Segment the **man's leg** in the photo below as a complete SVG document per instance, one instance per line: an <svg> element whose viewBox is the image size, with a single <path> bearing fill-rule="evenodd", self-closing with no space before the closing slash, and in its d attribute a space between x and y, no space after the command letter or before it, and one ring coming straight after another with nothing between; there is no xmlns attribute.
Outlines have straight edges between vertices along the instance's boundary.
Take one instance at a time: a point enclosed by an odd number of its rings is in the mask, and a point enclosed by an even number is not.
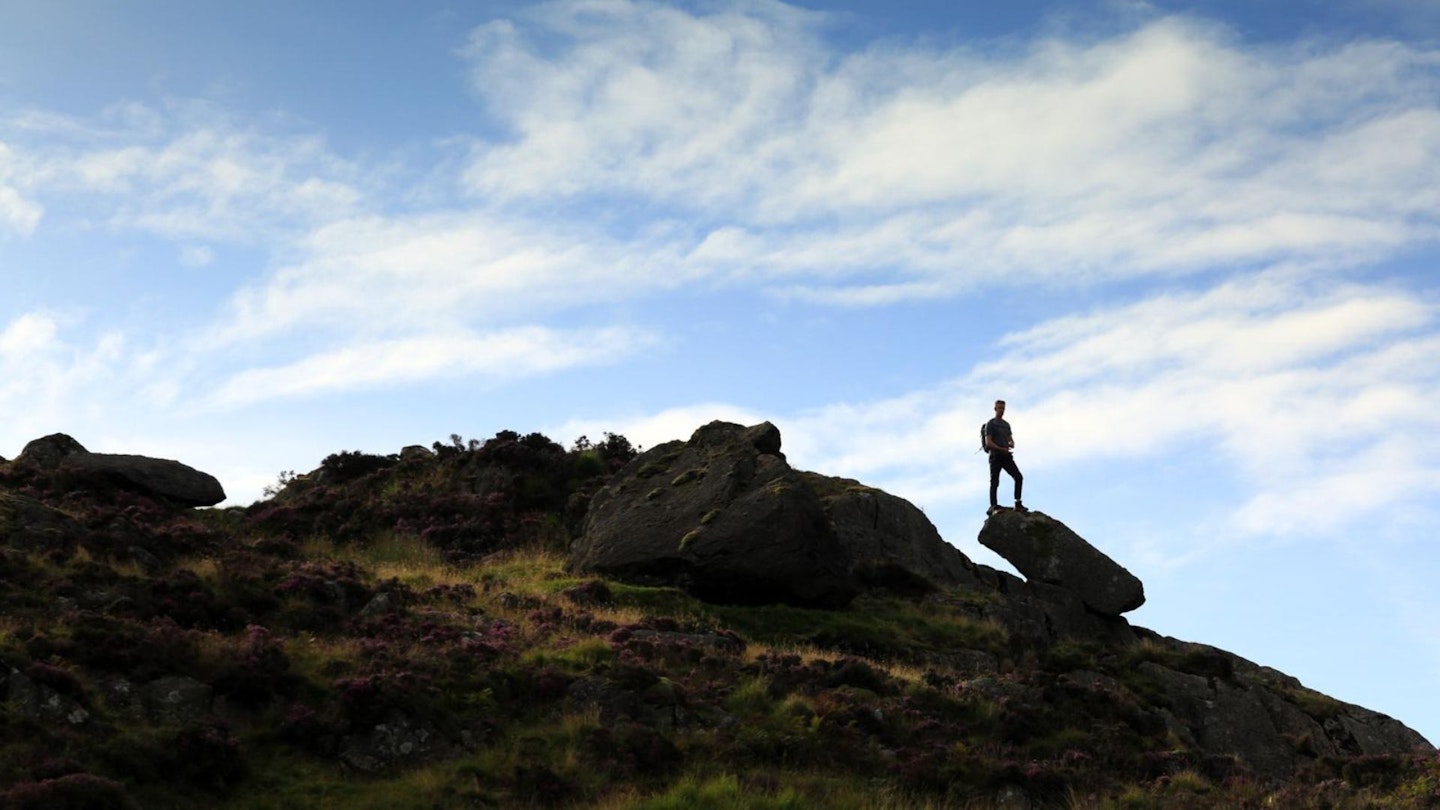
<svg viewBox="0 0 1440 810"><path fill-rule="evenodd" d="M998 505L997 495L999 482L999 476L1004 462L998 457L1003 454L996 452L992 452L989 457L990 475L990 489L989 487L990 505L992 508Z"/></svg>
<svg viewBox="0 0 1440 810"><path fill-rule="evenodd" d="M1010 474L1014 482L1014 494L1016 503L1019 504L1022 500L1023 476L1019 470L1012 455L1006 453L1004 461L1004 468L1007 473ZM994 476L998 485L998 474Z"/></svg>

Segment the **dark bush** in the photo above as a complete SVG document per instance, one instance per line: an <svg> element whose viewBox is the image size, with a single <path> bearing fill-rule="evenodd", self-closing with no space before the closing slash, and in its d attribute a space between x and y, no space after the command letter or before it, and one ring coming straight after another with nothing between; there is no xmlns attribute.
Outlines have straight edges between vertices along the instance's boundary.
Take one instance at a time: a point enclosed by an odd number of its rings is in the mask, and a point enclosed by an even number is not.
<svg viewBox="0 0 1440 810"><path fill-rule="evenodd" d="M213 720L195 723L181 730L174 739L173 753L175 773L189 784L214 793L224 793L245 776L247 769L239 741L223 721Z"/></svg>
<svg viewBox="0 0 1440 810"><path fill-rule="evenodd" d="M27 668L25 674L35 683L49 688L59 694L73 699L83 705L88 705L88 700L83 687L77 677L66 669L41 662L35 662Z"/></svg>
<svg viewBox="0 0 1440 810"><path fill-rule="evenodd" d="M127 793L123 785L118 782L88 773L78 773L36 782L23 782L0 792L0 808L7 810L136 810L140 807Z"/></svg>
<svg viewBox="0 0 1440 810"><path fill-rule="evenodd" d="M344 484L382 470L389 469L398 463L398 455L387 455L383 456L354 451L344 451L326 457L321 463L320 469L324 472L323 480L326 485L333 486Z"/></svg>

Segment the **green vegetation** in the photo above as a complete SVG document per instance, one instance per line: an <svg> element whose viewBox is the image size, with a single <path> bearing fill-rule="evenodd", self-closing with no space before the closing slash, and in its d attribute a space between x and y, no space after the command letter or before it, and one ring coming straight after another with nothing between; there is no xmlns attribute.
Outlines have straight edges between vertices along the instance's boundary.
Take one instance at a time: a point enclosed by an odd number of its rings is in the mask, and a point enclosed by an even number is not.
<svg viewBox="0 0 1440 810"><path fill-rule="evenodd" d="M843 610L711 605L677 589L608 581L566 570L564 552L584 501L634 452L619 436L565 450L539 436L503 432L485 443L459 439L407 457L337 454L309 475L286 477L273 498L248 509L186 511L122 490L73 491L62 482L0 468L0 487L60 508L85 531L36 551L0 547L0 665L0 807L297 807L838 808L842 810L1021 806L1087 808L1252 807L1420 808L1440 805L1440 764L1432 757L1318 758L1290 784L1261 784L1234 765L1185 751L1148 709L1158 694L1142 666L1147 662L1205 678L1234 678L1225 658L1209 648L1151 640L1118 652L1082 642L1035 648L981 615L996 602L992 593L864 594ZM1281 688L1290 700L1317 719L1334 715L1334 702L1297 686ZM1096 673L1112 685L1098 691L1076 684L1075 672ZM182 687L199 689L197 697L171 699Z"/></svg>

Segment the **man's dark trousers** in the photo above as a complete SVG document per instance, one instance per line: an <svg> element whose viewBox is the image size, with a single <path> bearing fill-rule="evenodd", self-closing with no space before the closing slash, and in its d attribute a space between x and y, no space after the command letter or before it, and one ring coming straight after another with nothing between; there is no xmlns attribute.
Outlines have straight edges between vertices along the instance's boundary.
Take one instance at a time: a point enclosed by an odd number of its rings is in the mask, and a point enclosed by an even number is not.
<svg viewBox="0 0 1440 810"><path fill-rule="evenodd" d="M1008 473L1014 481L1015 502L1020 502L1022 493L1023 477L1016 464L1012 453L1008 452L992 450L989 455L990 469L990 506L996 506L1000 473L1002 469Z"/></svg>

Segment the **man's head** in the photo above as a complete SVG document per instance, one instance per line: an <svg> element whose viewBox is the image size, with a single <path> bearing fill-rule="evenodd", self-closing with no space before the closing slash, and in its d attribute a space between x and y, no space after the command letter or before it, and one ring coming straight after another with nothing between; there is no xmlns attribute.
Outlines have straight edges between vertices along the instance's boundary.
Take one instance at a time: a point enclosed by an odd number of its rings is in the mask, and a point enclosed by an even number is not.
<svg viewBox="0 0 1440 810"><path fill-rule="evenodd" d="M1006 408L1006 404L1004 400L997 400L994 405L995 413L997 417L1003 417Z"/></svg>

